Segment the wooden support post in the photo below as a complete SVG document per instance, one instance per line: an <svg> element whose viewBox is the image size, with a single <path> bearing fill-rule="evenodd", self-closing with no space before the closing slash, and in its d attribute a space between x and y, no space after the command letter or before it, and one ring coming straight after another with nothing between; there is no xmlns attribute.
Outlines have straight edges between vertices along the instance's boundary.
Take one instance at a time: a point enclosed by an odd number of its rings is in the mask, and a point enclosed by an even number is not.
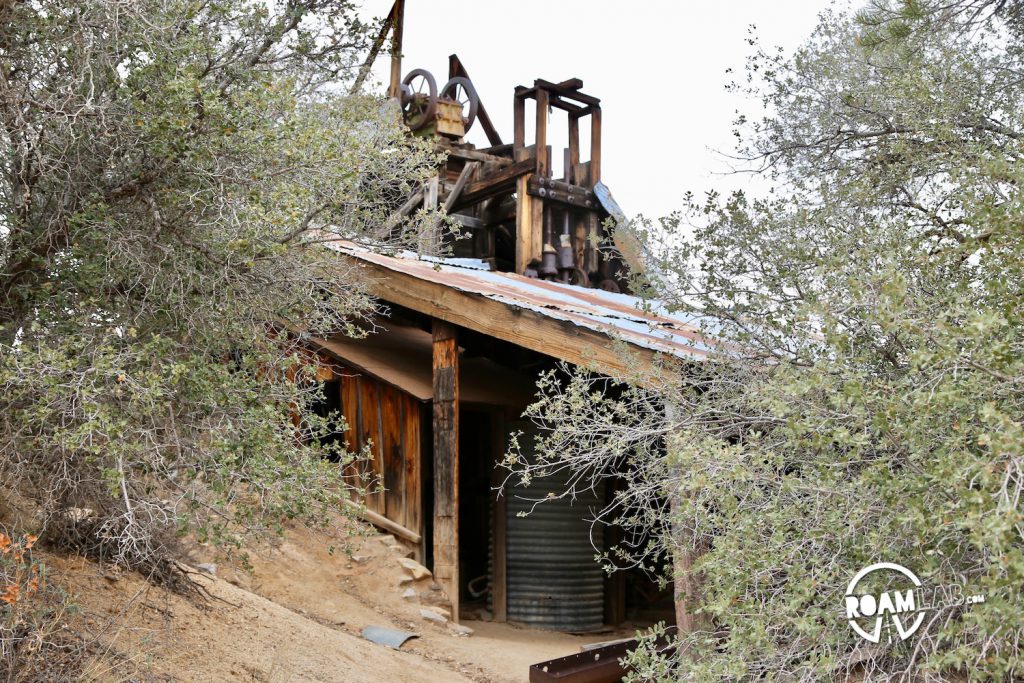
<svg viewBox="0 0 1024 683"><path fill-rule="evenodd" d="M532 196L528 192L529 181L532 175L519 176L516 186L517 203L516 208L516 252L515 273L523 275L531 261L539 261L542 255L543 243L543 202L540 198Z"/></svg>
<svg viewBox="0 0 1024 683"><path fill-rule="evenodd" d="M568 145L568 159L566 163L565 176L566 183L567 182L576 184L576 178L575 171L580 161L579 118L569 115Z"/></svg>
<svg viewBox="0 0 1024 683"><path fill-rule="evenodd" d="M424 208L428 210L433 210L438 205L439 180L439 176L433 176L426 181L424 195Z"/></svg>
<svg viewBox="0 0 1024 683"><path fill-rule="evenodd" d="M517 152L525 147L525 97L520 96L520 91L524 89L521 86L516 88L516 93L514 101L514 125L513 154L514 158L518 160Z"/></svg>
<svg viewBox="0 0 1024 683"><path fill-rule="evenodd" d="M548 94L546 90L538 89L536 93L536 138L535 147L537 154L536 174L540 177L550 177L550 163L547 151L547 126L548 104Z"/></svg>
<svg viewBox="0 0 1024 683"><path fill-rule="evenodd" d="M418 237L420 254L435 256L440 254L440 225L435 223L423 226ZM423 208L429 211L433 210L438 206L439 176L433 176L424 183L423 202Z"/></svg>
<svg viewBox="0 0 1024 683"><path fill-rule="evenodd" d="M401 57L403 37L405 0L396 0L391 12L392 34L390 83L388 93L389 98L398 99L402 76L401 71Z"/></svg>
<svg viewBox="0 0 1024 683"><path fill-rule="evenodd" d="M458 481L459 405L457 328L438 319L433 319L433 436L434 488L433 544L434 548L434 578L446 591L451 602L451 619L457 623L459 619L459 590Z"/></svg>
<svg viewBox="0 0 1024 683"><path fill-rule="evenodd" d="M515 273L523 275L531 261L539 261L543 252L543 237L544 205L541 199L528 195L529 175L519 177L516 186L517 203L516 210L516 250ZM545 178L550 176L550 158L547 143L547 124L548 94L544 90L536 89L534 95L536 99L536 141L533 147L536 157L535 162L536 176ZM525 142L525 100L520 94L526 90L517 87L515 118L515 136L514 153L517 161L525 155L523 146Z"/></svg>
<svg viewBox="0 0 1024 683"><path fill-rule="evenodd" d="M589 184L591 187L601 180L601 108L594 106L591 113L591 142Z"/></svg>

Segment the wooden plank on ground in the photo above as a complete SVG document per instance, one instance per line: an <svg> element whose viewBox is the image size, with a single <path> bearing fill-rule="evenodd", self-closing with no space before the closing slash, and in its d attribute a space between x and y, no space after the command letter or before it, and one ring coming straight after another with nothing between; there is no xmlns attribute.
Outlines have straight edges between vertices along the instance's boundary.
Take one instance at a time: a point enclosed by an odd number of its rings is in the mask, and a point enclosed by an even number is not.
<svg viewBox="0 0 1024 683"><path fill-rule="evenodd" d="M354 511L359 516L366 521L412 543L417 544L421 543L422 539L421 535L403 526L384 516L374 512L354 500L347 500L344 504Z"/></svg>

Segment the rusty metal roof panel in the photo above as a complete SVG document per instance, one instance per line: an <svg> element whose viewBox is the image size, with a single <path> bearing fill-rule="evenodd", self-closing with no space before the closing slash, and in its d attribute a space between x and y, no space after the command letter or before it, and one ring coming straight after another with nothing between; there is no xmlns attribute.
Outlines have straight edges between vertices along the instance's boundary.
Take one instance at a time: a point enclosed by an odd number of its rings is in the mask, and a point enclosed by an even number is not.
<svg viewBox="0 0 1024 683"><path fill-rule="evenodd" d="M657 302L645 301L633 296L526 277L511 273L490 271L486 262L473 259L447 259L419 257L408 251L388 256L344 241L326 242L328 247L363 261L464 292L479 295L515 308L530 310L547 317L600 332L628 344L661 352L680 358L697 359L705 357L713 348L696 326L697 318L673 315Z"/></svg>

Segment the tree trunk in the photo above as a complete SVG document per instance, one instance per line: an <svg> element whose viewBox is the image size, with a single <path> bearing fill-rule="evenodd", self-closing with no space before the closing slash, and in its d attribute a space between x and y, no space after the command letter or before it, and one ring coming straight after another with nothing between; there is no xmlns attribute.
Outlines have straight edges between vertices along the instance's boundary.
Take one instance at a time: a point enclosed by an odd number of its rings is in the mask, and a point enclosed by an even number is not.
<svg viewBox="0 0 1024 683"><path fill-rule="evenodd" d="M671 437L666 442L667 456L670 460L669 475L671 485L670 512L673 562L674 594L676 624L680 634L695 632L706 628L706 617L695 612L698 602L701 576L693 571L693 565L699 554L689 530L681 519L681 497L677 483L681 478L682 472L678 464L672 462ZM667 422L672 425L676 406L669 402L665 408Z"/></svg>

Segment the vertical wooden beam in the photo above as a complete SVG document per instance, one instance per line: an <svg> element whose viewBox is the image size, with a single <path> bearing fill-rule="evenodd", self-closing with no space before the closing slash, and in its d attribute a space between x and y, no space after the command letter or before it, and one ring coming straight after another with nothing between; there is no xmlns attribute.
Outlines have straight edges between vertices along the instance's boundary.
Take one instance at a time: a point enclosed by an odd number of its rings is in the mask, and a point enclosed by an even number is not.
<svg viewBox="0 0 1024 683"><path fill-rule="evenodd" d="M539 261L542 254L543 244L543 200L528 194L528 183L533 174L528 174L517 179L516 188L517 201L516 210L516 252L515 273L523 275L531 261Z"/></svg>
<svg viewBox="0 0 1024 683"><path fill-rule="evenodd" d="M417 238L419 245L419 253L436 257L441 252L440 223L431 222L422 226ZM432 212L438 205L439 187L439 176L433 176L424 183L423 202L423 208Z"/></svg>
<svg viewBox="0 0 1024 683"><path fill-rule="evenodd" d="M517 161L519 157L516 153L525 147L525 97L521 96L520 91L524 89L520 86L517 86L514 101L514 128L513 149L514 157Z"/></svg>
<svg viewBox="0 0 1024 683"><path fill-rule="evenodd" d="M371 511L384 515L384 496L377 490L378 485L384 485L382 462L382 426L380 420L379 382L368 376L361 376L359 380L359 396L357 408L360 415L359 429L361 434L360 447L370 446L371 460L364 462L364 470L372 486L363 502Z"/></svg>
<svg viewBox="0 0 1024 683"><path fill-rule="evenodd" d="M430 210L435 209L438 203L439 183L439 176L433 176L426 181L423 202L424 209Z"/></svg>
<svg viewBox="0 0 1024 683"><path fill-rule="evenodd" d="M435 580L446 590L451 602L451 617L454 622L459 620L459 597L458 479L459 461L458 456L459 414L458 357L457 331L455 327L438 319L433 319L433 433L434 467L434 564L433 571Z"/></svg>
<svg viewBox="0 0 1024 683"><path fill-rule="evenodd" d="M591 187L601 180L601 108L593 105L591 113L591 149L589 181Z"/></svg>
<svg viewBox="0 0 1024 683"><path fill-rule="evenodd" d="M544 220L544 201L538 197L531 203L532 215L531 223L533 227L532 231L529 237L530 261L536 261L539 263L543 254Z"/></svg>
<svg viewBox="0 0 1024 683"><path fill-rule="evenodd" d="M517 202L516 221L516 252L515 273L523 275L531 261L540 261L543 248L543 201L530 195L527 190L530 175L524 175L517 180L516 189ZM536 155L536 172L538 176L546 177L550 176L550 159L546 142L547 124L548 92L539 88L535 90L536 104L536 141L533 147ZM525 98L520 96L520 89L517 87L514 149L515 159L526 158L522 146L525 142Z"/></svg>
<svg viewBox="0 0 1024 683"><path fill-rule="evenodd" d="M375 428L373 442L376 447L374 455L374 471L378 486L386 489L387 485L386 470L385 437L384 418L383 414L384 406L381 383L376 381L372 383L373 395L372 399L375 405ZM376 511L386 516L387 492L379 489L374 495Z"/></svg>
<svg viewBox="0 0 1024 683"><path fill-rule="evenodd" d="M355 378L354 388L355 394L355 412L356 420L354 428L355 432L355 443L354 441L355 452L361 453L366 444L363 426L364 415L363 400L363 379L359 374ZM359 460L356 467L359 478L359 487L371 490L367 487L368 469L368 463L364 460ZM366 505L368 496L362 495L358 501Z"/></svg>
<svg viewBox="0 0 1024 683"><path fill-rule="evenodd" d="M422 523L422 480L421 465L424 455L421 442L420 404L413 396L402 393L401 397L403 438L403 451L405 474L405 526L421 536L421 540L415 551L415 560L425 564L425 530Z"/></svg>
<svg viewBox="0 0 1024 683"><path fill-rule="evenodd" d="M530 242L533 229L533 204L537 202L536 198L527 193L529 175L517 178L516 185L517 202L516 207L516 234L515 273L523 276L531 259L531 247Z"/></svg>
<svg viewBox="0 0 1024 683"><path fill-rule="evenodd" d="M392 10L391 18L392 28L391 59L390 83L388 93L389 98L398 98L402 76L401 71L401 59L404 25L404 14L405 0L396 0Z"/></svg>
<svg viewBox="0 0 1024 683"><path fill-rule="evenodd" d="M537 159L536 174L541 177L550 177L550 161L547 152L547 121L549 97L547 91L537 87L536 94L536 137L535 148L537 152Z"/></svg>
<svg viewBox="0 0 1024 683"><path fill-rule="evenodd" d="M568 159L566 163L565 175L566 182L572 183L576 183L576 168L579 164L580 160L579 118L570 115L569 120L568 143Z"/></svg>

